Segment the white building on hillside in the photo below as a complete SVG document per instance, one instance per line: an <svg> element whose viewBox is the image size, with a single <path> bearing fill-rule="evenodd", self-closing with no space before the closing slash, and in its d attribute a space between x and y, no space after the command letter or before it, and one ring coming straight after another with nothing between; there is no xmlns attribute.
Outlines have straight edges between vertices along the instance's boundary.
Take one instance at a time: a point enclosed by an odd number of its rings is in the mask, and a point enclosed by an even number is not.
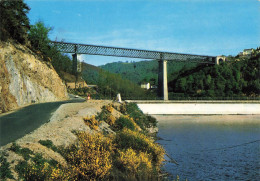
<svg viewBox="0 0 260 181"><path fill-rule="evenodd" d="M150 83L149 82L147 83L143 83L141 84L141 88L148 89L146 90L150 89Z"/></svg>

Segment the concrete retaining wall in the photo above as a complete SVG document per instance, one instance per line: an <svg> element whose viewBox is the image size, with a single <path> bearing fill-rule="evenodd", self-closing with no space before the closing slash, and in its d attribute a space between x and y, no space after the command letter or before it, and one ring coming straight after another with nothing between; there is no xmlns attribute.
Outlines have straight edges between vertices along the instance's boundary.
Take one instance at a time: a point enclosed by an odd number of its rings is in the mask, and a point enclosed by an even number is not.
<svg viewBox="0 0 260 181"><path fill-rule="evenodd" d="M228 104L218 103L220 104L212 103L198 103L200 104L192 103L181 103L159 104L146 104L138 103L139 108L145 113L148 114L201 114L214 114L212 115L219 114L260 114L260 104L249 103L231 104L226 103Z"/></svg>

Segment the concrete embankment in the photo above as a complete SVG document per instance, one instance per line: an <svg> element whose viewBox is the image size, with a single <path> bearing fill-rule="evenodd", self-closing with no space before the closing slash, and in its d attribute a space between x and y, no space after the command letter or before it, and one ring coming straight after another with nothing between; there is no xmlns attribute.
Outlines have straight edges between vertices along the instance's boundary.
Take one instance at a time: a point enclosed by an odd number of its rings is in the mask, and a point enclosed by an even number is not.
<svg viewBox="0 0 260 181"><path fill-rule="evenodd" d="M168 115L175 114L190 115L188 114L197 115L217 115L238 114L260 114L260 104L258 103L200 103L196 102L198 103L137 103L139 107L144 113L149 114L166 114Z"/></svg>

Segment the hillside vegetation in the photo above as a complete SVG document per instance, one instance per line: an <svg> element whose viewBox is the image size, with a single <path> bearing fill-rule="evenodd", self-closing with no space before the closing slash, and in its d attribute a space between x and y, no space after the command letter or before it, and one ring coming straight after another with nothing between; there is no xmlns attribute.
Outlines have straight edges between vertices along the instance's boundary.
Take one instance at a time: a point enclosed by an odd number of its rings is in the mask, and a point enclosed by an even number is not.
<svg viewBox="0 0 260 181"><path fill-rule="evenodd" d="M92 97L97 98L115 98L119 92L124 99L129 99L133 98L138 99L147 99L151 97L155 97L157 95L154 93L149 92L142 89L141 89L139 85L125 78L124 78L119 74L109 72L98 67L93 66L85 63L84 62L82 68L82 72L81 74L83 79L89 84L94 84L98 86L95 88L96 92Z"/></svg>
<svg viewBox="0 0 260 181"><path fill-rule="evenodd" d="M109 63L105 65L99 67L110 72L119 74L124 78L132 81L140 85L140 84L145 82L149 82L153 85L157 85L158 83L158 62L157 60L154 60L150 61L130 62L119 62ZM176 73L182 69L183 67L190 68L191 68L197 65L195 63L191 63L179 62L168 61L167 66L167 68L168 74L172 74Z"/></svg>
<svg viewBox="0 0 260 181"><path fill-rule="evenodd" d="M186 98L193 97L204 97L215 99L219 99L246 98L248 97L251 98L259 97L260 91L260 54L258 53L248 57L233 58L226 62L219 65L211 66L198 65L198 66L191 69L184 69L177 73L179 74L172 75L173 79L169 84L169 88L171 92L170 96L173 98L182 97ZM235 59L240 60L235 62Z"/></svg>
<svg viewBox="0 0 260 181"><path fill-rule="evenodd" d="M236 99L255 98L259 97L260 89L260 85L259 81L260 75L260 66L259 51L250 56L244 57L229 57L228 61L218 65L192 64L185 62L172 62L168 61L168 78L169 98L172 99ZM118 62L106 64L106 65L100 67L108 71L119 74L125 78L131 80L139 84L143 82L149 82L153 85L158 85L157 79L158 73L158 61L143 61L141 62L134 62L128 63Z"/></svg>

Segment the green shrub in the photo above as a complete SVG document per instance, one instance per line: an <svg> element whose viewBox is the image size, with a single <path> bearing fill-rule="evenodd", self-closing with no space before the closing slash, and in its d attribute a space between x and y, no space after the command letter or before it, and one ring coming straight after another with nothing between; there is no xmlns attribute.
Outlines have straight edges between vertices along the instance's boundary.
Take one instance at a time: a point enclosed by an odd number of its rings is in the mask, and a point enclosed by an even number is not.
<svg viewBox="0 0 260 181"><path fill-rule="evenodd" d="M39 140L38 142L42 145L47 147L48 148L52 149L57 150L56 146L52 144L54 143L50 140Z"/></svg>
<svg viewBox="0 0 260 181"><path fill-rule="evenodd" d="M51 175L54 169L58 167L58 165L57 161L53 160L48 160L43 158L41 154L35 154L35 155L31 160L30 162L26 161L20 161L15 167L15 169L18 174L20 179L29 180L50 180Z"/></svg>
<svg viewBox="0 0 260 181"><path fill-rule="evenodd" d="M10 146L9 150L14 152L17 153L18 153L21 148L20 146L15 143L12 143L11 148Z"/></svg>
<svg viewBox="0 0 260 181"><path fill-rule="evenodd" d="M155 127L157 124L157 123L156 119L148 115L144 115L143 113L138 107L136 103L129 103L127 104L126 105L126 111L129 115L129 116L133 118L137 125L144 130L145 130L145 128Z"/></svg>
<svg viewBox="0 0 260 181"><path fill-rule="evenodd" d="M116 130L122 130L123 128L127 128L131 130L135 130L135 126L134 124L130 119L130 118L123 116L122 116L116 120L114 128L115 126Z"/></svg>
<svg viewBox="0 0 260 181"><path fill-rule="evenodd" d="M32 156L29 156L34 153L29 149L27 148L22 148L18 145L15 143L13 143L9 149L11 151L15 152L17 154L22 156L25 160L30 160L28 159Z"/></svg>
<svg viewBox="0 0 260 181"><path fill-rule="evenodd" d="M9 179L7 178L12 179L13 179L13 176L10 169L10 164L8 163L4 153L0 156L0 179L2 180Z"/></svg>

